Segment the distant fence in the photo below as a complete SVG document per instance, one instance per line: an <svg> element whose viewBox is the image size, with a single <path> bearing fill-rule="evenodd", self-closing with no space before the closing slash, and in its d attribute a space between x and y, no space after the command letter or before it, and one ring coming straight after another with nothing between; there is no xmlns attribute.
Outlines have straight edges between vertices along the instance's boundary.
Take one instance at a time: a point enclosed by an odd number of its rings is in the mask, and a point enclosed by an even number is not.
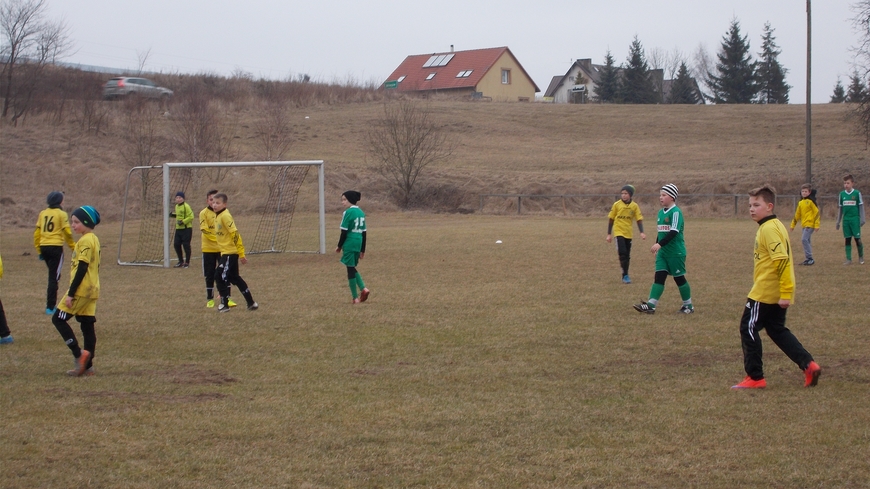
<svg viewBox="0 0 870 489"><path fill-rule="evenodd" d="M524 214L561 212L565 214L572 214L593 216L607 213L615 201L620 199L620 195L615 193L599 194L494 194L480 194L479 212ZM697 211L697 215L704 216L734 217L748 213L748 196L744 194L679 194L678 205L683 209ZM791 219L801 195L777 195L776 212L783 220ZM823 196L816 199L823 217L835 218L837 214L837 196ZM641 205L641 210L648 213L659 208L658 194L635 194L633 199Z"/></svg>

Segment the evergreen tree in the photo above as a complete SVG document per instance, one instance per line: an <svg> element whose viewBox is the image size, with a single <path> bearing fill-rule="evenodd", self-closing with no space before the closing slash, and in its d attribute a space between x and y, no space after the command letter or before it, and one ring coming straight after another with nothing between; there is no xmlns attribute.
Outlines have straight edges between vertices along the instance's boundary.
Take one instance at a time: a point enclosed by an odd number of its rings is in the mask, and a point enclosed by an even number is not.
<svg viewBox="0 0 870 489"><path fill-rule="evenodd" d="M785 76L788 70L782 67L778 61L778 57L781 51L775 43L775 39L773 35L774 30L768 21L764 26L764 33L762 37L762 50L759 54L760 60L757 66L757 74L759 86L758 102L764 104L787 104L790 87L785 81Z"/></svg>
<svg viewBox="0 0 870 489"><path fill-rule="evenodd" d="M867 89L863 81L856 71L850 78L850 84L846 98L846 102L853 103L862 103L867 97Z"/></svg>
<svg viewBox="0 0 870 489"><path fill-rule="evenodd" d="M739 22L734 18L727 34L723 38L720 51L717 55L716 74L708 73L708 85L712 92L714 103L751 103L759 91L759 87L756 78L756 62L751 59L749 42L745 36L741 38Z"/></svg>
<svg viewBox="0 0 870 489"><path fill-rule="evenodd" d="M830 103L844 103L846 100L846 94L845 89L842 84L838 76L837 84L835 86L833 94L831 97Z"/></svg>
<svg viewBox="0 0 870 489"><path fill-rule="evenodd" d="M614 60L609 50L608 50L605 57L605 64L602 70L599 82L594 89L595 96L599 102L617 102L620 91L620 82L618 69L614 64Z"/></svg>
<svg viewBox="0 0 870 489"><path fill-rule="evenodd" d="M629 55L626 61L627 65L623 69L623 81L621 89L623 103L644 104L660 103L660 94L652 80L651 71L645 58L644 51L641 43L636 36L631 44Z"/></svg>
<svg viewBox="0 0 870 489"><path fill-rule="evenodd" d="M669 103L674 104L697 104L701 101L696 90L694 80L691 76L685 62L682 61L678 70L677 76L672 82L668 96Z"/></svg>

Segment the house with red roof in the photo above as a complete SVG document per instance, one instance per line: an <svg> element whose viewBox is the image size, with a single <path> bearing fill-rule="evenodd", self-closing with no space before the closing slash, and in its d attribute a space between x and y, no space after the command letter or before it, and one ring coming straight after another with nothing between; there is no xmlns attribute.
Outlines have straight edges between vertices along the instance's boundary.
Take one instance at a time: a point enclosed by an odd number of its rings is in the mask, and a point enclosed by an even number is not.
<svg viewBox="0 0 870 489"><path fill-rule="evenodd" d="M506 47L502 47L461 51L453 51L452 46L449 52L414 55L408 56L392 73L385 83L385 89L406 93L414 93L424 95L438 93L504 102L533 101L536 93L540 90L510 50Z"/></svg>

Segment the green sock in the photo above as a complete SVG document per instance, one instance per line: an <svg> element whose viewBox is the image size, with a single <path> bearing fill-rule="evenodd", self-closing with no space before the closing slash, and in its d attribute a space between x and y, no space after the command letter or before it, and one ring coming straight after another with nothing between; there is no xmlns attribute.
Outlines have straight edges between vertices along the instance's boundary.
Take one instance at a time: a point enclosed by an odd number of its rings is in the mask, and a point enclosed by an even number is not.
<svg viewBox="0 0 870 489"><path fill-rule="evenodd" d="M356 285L356 280L355 278L353 279L349 279L348 282L349 287L352 294L353 299L357 299L358 297L358 293Z"/></svg>
<svg viewBox="0 0 870 489"><path fill-rule="evenodd" d="M690 286L688 282L687 282L682 285L678 287L684 305L692 305L691 296L691 290Z"/></svg>
<svg viewBox="0 0 870 489"><path fill-rule="evenodd" d="M358 272L357 271L355 281L360 291L366 288L363 280L360 273Z"/></svg>
<svg viewBox="0 0 870 489"><path fill-rule="evenodd" d="M651 288L650 294L650 298L648 302L649 303L654 306L658 303L658 301L662 295L664 290L664 284L660 284L654 283Z"/></svg>
<svg viewBox="0 0 870 489"><path fill-rule="evenodd" d="M851 261L852 257L852 246L850 245L846 245L845 248L846 259L847 261Z"/></svg>

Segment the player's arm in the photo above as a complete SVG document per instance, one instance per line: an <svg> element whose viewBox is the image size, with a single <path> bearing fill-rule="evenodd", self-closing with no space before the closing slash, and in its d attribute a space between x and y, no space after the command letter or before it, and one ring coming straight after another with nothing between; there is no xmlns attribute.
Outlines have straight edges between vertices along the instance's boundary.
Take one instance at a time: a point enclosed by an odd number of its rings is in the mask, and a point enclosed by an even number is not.
<svg viewBox="0 0 870 489"><path fill-rule="evenodd" d="M858 198L858 202L860 218L860 226L863 226L866 222L864 205L862 196L860 192L859 191Z"/></svg>
<svg viewBox="0 0 870 489"><path fill-rule="evenodd" d="M209 234L208 223L206 215L206 210L204 210L200 212L199 218L199 222L200 230L202 234Z"/></svg>
<svg viewBox="0 0 870 489"><path fill-rule="evenodd" d="M800 221L801 213L801 208L802 206L800 202L796 207L794 216L789 227L793 230Z"/></svg>
<svg viewBox="0 0 870 489"><path fill-rule="evenodd" d="M75 247L75 241L73 238L72 231L70 226L68 220L64 219L63 222L63 228L62 230L65 242L72 251Z"/></svg>
<svg viewBox="0 0 870 489"><path fill-rule="evenodd" d="M606 240L609 244L612 240L612 231L614 223L614 219L613 218L609 218L607 230Z"/></svg>
<svg viewBox="0 0 870 489"><path fill-rule="evenodd" d="M643 224L643 220L642 216L639 215L639 217L637 221L637 225L641 235L641 238L645 240L646 236L644 232Z"/></svg>
<svg viewBox="0 0 870 489"><path fill-rule="evenodd" d="M185 216L183 220L185 228L186 227L192 227L192 223L194 218L192 208L185 201Z"/></svg>
<svg viewBox="0 0 870 489"><path fill-rule="evenodd" d="M242 238L240 234L237 229L233 229L233 241L236 247L237 252L241 260L246 260L245 254L245 250Z"/></svg>
<svg viewBox="0 0 870 489"><path fill-rule="evenodd" d="M336 252L340 252L344 243L345 243L348 233L348 229L346 228L341 228L340 230L341 232L339 240L336 248Z"/></svg>
<svg viewBox="0 0 870 489"><path fill-rule="evenodd" d="M41 253L40 240L41 242L41 228L39 220L38 221L33 235L34 241L34 246L41 259L42 258Z"/></svg>
<svg viewBox="0 0 870 489"><path fill-rule="evenodd" d="M364 256L366 247L366 230L362 231L362 239L360 251L360 258L361 260Z"/></svg>
<svg viewBox="0 0 870 489"><path fill-rule="evenodd" d="M820 219L821 213L819 208L814 203L813 206L814 211L813 228L817 231L820 227Z"/></svg>

